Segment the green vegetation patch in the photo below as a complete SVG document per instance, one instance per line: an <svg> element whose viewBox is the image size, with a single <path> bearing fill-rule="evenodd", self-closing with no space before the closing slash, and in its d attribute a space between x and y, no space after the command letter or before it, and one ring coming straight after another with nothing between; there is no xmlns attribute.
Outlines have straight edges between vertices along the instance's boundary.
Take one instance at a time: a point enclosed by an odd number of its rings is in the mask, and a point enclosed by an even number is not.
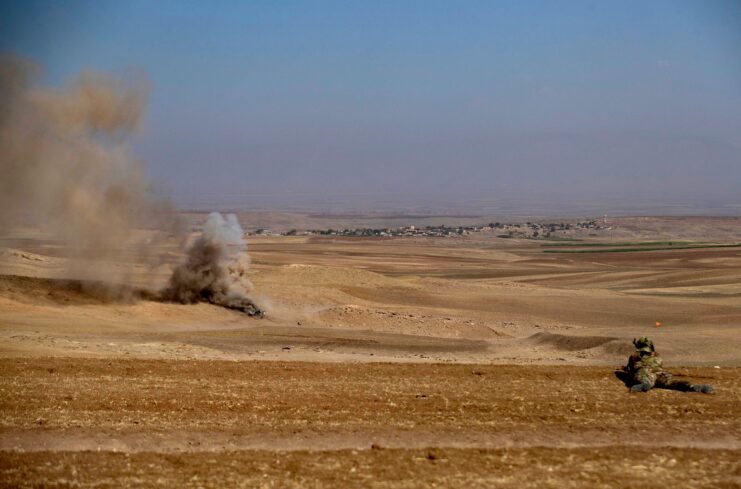
<svg viewBox="0 0 741 489"><path fill-rule="evenodd" d="M562 247L567 246L590 247L624 247L633 246L631 247L640 246L677 246L700 245L712 245L713 243L706 242L686 241L650 241L646 242L629 242L607 243L583 243L576 245L569 243L553 243L543 244L544 247Z"/></svg>

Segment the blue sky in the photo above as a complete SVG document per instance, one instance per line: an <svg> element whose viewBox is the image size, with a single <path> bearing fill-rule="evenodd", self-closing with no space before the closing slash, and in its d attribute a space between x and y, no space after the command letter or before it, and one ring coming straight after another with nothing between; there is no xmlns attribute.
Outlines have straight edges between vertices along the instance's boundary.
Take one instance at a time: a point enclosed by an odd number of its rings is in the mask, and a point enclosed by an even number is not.
<svg viewBox="0 0 741 489"><path fill-rule="evenodd" d="M152 83L148 117L134 145L152 176L181 202L222 197L235 200L300 202L302 198L386 200L398 198L434 202L435 196L490 197L516 195L526 200L615 199L702 199L738 203L741 181L741 1L538 1L222 2L20 1L0 3L0 50L34 58L44 67L46 83L65 84L83 68L122 73L143 71Z"/></svg>

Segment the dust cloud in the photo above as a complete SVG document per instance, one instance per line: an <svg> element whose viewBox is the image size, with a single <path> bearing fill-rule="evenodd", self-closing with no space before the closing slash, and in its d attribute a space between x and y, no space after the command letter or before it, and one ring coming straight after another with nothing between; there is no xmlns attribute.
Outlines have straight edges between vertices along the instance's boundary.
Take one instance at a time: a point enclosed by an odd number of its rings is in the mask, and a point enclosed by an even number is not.
<svg viewBox="0 0 741 489"><path fill-rule="evenodd" d="M147 103L148 85L142 79L120 80L96 72L83 72L68 86L59 90L38 86L39 67L29 60L5 56L0 61L0 173L0 233L6 234L15 227L24 226L41 229L49 239L60 241L76 278L101 281L108 284L126 281L132 269L124 265L135 256L150 265L158 259L153 242L175 229L177 220L165 200L156 197L153 188L144 175L143 165L132 155L130 138L139 126Z"/></svg>
<svg viewBox="0 0 741 489"><path fill-rule="evenodd" d="M136 263L139 267L139 278L167 265L167 248L186 241L177 214L146 178L143 165L131 152L131 137L141 125L150 89L142 78L120 79L96 72L83 72L69 86L58 89L42 87L38 82L40 70L36 63L17 57L5 56L0 60L0 235L11 236L15 229L27 228L40 229L45 237L58 244L57 249L66 251L69 265L63 274L84 280L97 294L117 299L133 290L123 285L132 280ZM189 247L186 261L175 268L166 288L161 294L163 299L184 303L205 301L259 316L261 312L247 296L251 286L245 275L249 263L242 230L235 217L213 214L209 218L202 236ZM154 287L155 278L151 277L147 287Z"/></svg>

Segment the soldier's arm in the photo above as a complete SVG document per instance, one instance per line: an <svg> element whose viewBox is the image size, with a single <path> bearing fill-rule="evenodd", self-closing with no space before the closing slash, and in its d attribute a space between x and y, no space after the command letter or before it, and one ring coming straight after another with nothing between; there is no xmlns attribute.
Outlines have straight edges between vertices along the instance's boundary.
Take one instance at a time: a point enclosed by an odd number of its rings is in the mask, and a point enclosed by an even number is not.
<svg viewBox="0 0 741 489"><path fill-rule="evenodd" d="M626 371L633 372L640 368L641 364L640 356L635 353L633 353L629 358L628 363L626 367Z"/></svg>

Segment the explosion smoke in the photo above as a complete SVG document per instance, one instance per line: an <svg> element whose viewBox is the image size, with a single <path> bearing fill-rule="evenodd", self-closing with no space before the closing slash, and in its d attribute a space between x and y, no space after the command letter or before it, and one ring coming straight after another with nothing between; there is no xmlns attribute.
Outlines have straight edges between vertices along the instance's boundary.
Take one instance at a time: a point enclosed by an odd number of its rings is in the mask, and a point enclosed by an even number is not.
<svg viewBox="0 0 741 489"><path fill-rule="evenodd" d="M140 163L130 152L128 140L139 124L146 102L148 90L145 83L135 80L127 83L101 74L85 72L68 88L58 90L43 88L33 84L39 68L30 61L8 56L0 58L0 193L0 232L9 231L12 225L35 225L50 237L61 241L68 252L73 273L79 278L103 280L107 283L126 281L131 270L122 263L131 260L131 253L151 266L160 258L151 253L153 242L166 234L152 230L172 228L176 220L165 203L155 198Z"/></svg>
<svg viewBox="0 0 741 489"><path fill-rule="evenodd" d="M183 303L207 302L238 310L252 316L262 317L263 313L247 295L253 287L246 275L249 263L243 231L235 214L229 214L224 217L218 213L210 213L202 233L188 248L185 261L175 268L162 297L166 300Z"/></svg>

